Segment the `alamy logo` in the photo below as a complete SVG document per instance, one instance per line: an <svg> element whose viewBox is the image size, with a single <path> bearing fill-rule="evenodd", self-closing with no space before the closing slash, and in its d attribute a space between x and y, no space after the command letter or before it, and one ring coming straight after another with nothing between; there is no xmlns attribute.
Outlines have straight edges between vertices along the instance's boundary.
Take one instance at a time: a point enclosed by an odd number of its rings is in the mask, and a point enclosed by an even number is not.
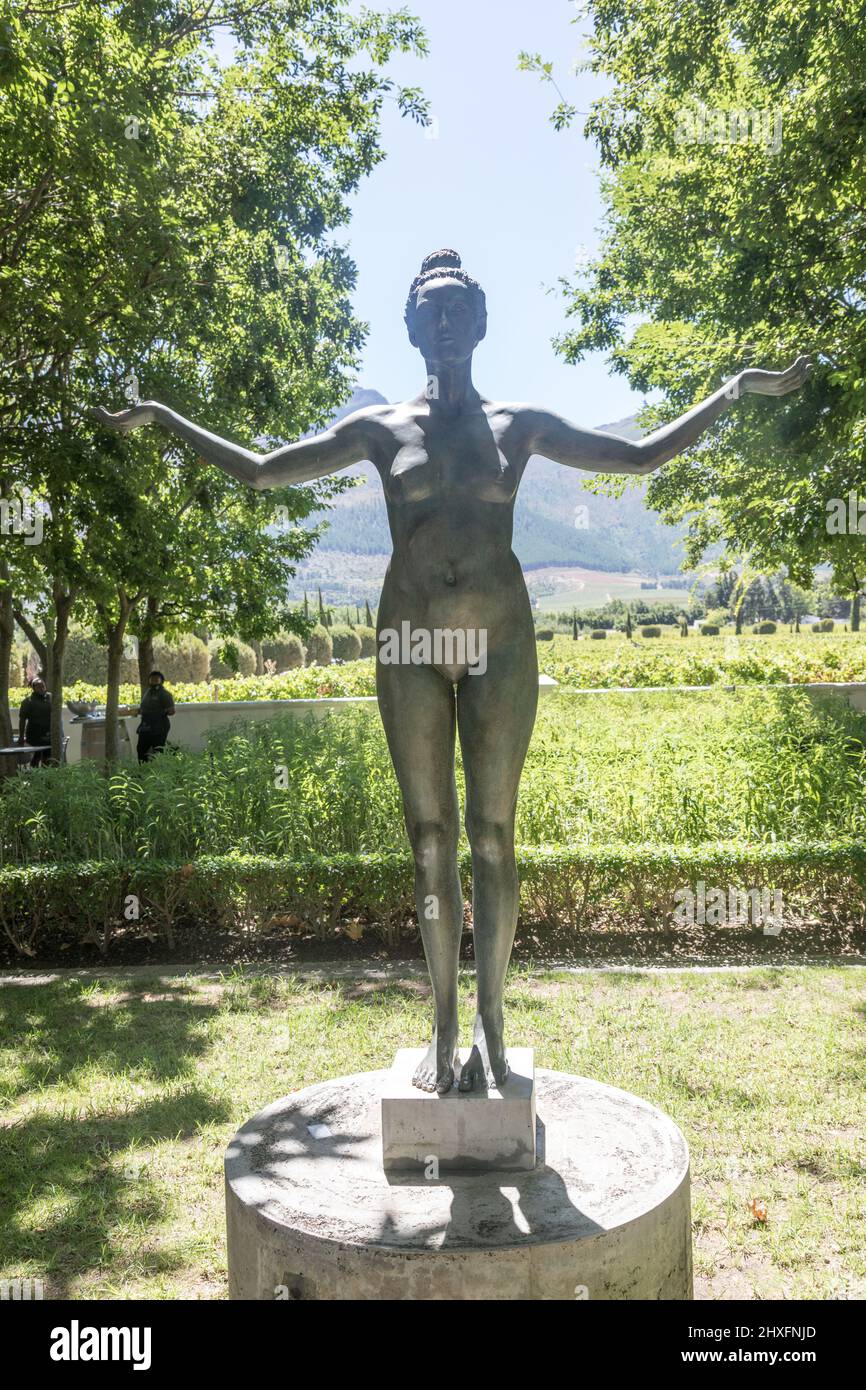
<svg viewBox="0 0 866 1390"><path fill-rule="evenodd" d="M0 1301L41 1301L44 1297L44 1280L25 1277L6 1280L0 1280Z"/></svg>
<svg viewBox="0 0 866 1390"><path fill-rule="evenodd" d="M762 926L765 935L779 935L782 927L782 890L775 889L771 897L770 888L742 890L729 886L726 893L723 888L709 887L700 880L694 887L687 886L676 890L674 896L676 905L673 915L677 926L690 926L747 925L751 917L752 926Z"/></svg>
<svg viewBox="0 0 866 1390"><path fill-rule="evenodd" d="M69 1327L55 1327L51 1333L50 1358L55 1361L119 1361L132 1362L134 1370L148 1370L151 1364L151 1329L135 1327L104 1327L80 1326L78 1320L73 1319Z"/></svg>
<svg viewBox="0 0 866 1390"><path fill-rule="evenodd" d="M0 535L24 536L24 545L36 545L42 542L44 531L44 515L47 509L43 502L34 502L28 489L24 487L19 497L0 497Z"/></svg>
<svg viewBox="0 0 866 1390"><path fill-rule="evenodd" d="M860 498L856 490L852 489L845 499L831 498L827 502L826 532L831 535L846 534L866 534L866 497Z"/></svg>
<svg viewBox="0 0 866 1390"><path fill-rule="evenodd" d="M721 145L726 146L749 142L763 147L767 153L778 154L782 145L782 113L780 109L760 108L745 110L711 108L697 102L693 108L683 107L678 111L674 138L677 144Z"/></svg>
<svg viewBox="0 0 866 1390"><path fill-rule="evenodd" d="M458 667L467 666L469 674L484 674L487 668L487 629L438 629L412 628L409 620L403 620L399 633L394 628L383 628L379 635L379 660L384 665L408 664Z"/></svg>

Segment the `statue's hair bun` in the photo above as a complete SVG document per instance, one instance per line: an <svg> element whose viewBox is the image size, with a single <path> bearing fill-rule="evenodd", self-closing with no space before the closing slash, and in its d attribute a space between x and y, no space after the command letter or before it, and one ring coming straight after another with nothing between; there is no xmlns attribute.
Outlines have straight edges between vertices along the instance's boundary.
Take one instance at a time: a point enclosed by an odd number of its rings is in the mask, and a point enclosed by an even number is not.
<svg viewBox="0 0 866 1390"><path fill-rule="evenodd" d="M454 249L444 248L426 256L423 260L420 273L423 275L432 270L440 268L455 269L460 269L462 263L460 255Z"/></svg>
<svg viewBox="0 0 866 1390"><path fill-rule="evenodd" d="M474 292L476 311L481 337L486 331L486 301L481 285L463 269L460 255L454 250L449 248L443 248L428 255L424 258L420 272L414 279L410 288L404 317L412 335L417 292L426 282L440 278L444 278L456 280Z"/></svg>

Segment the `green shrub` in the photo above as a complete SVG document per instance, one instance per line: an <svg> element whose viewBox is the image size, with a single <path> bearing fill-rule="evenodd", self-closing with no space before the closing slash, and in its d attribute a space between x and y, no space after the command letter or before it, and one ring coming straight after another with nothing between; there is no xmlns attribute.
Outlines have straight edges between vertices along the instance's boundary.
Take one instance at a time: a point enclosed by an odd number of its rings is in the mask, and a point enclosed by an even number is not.
<svg viewBox="0 0 866 1390"><path fill-rule="evenodd" d="M250 676L254 674L256 669L256 655L251 647L235 638L222 638L213 640L207 645L210 656L210 679L228 678L234 675Z"/></svg>
<svg viewBox="0 0 866 1390"><path fill-rule="evenodd" d="M822 620L820 626L822 632L829 633L834 631L835 624L833 619L827 618Z"/></svg>
<svg viewBox="0 0 866 1390"><path fill-rule="evenodd" d="M158 637L153 641L154 668L163 671L167 685L175 685L182 682L189 683L205 682L208 678L210 667L210 655L207 647L201 639L190 634L170 640Z"/></svg>
<svg viewBox="0 0 866 1390"><path fill-rule="evenodd" d="M720 632L719 626L713 623L704 622L701 625L700 631L702 636L718 636Z"/></svg>
<svg viewBox="0 0 866 1390"><path fill-rule="evenodd" d="M359 659L362 653L361 641L355 630L345 625L336 624L329 630L332 642L332 657L342 661L353 661Z"/></svg>
<svg viewBox="0 0 866 1390"><path fill-rule="evenodd" d="M640 630L641 634L644 638L661 638L661 626L651 625L649 626L642 626Z"/></svg>
<svg viewBox="0 0 866 1390"><path fill-rule="evenodd" d="M322 624L317 624L308 637L306 647L306 665L329 666L333 655L332 641L329 631Z"/></svg>
<svg viewBox="0 0 866 1390"><path fill-rule="evenodd" d="M727 625L729 618L727 610L720 608L707 610L705 621L711 625L715 625L720 629Z"/></svg>
<svg viewBox="0 0 866 1390"><path fill-rule="evenodd" d="M554 636L554 630L551 628L544 628L536 630L536 641L552 641Z"/></svg>
<svg viewBox="0 0 866 1390"><path fill-rule="evenodd" d="M604 629L592 629L589 635L592 640L606 639L607 635L607 631Z"/></svg>
<svg viewBox="0 0 866 1390"><path fill-rule="evenodd" d="M80 680L90 683L104 683L106 679L107 651L89 635L79 631L69 632L66 645L64 665L64 681L71 683Z"/></svg>
<svg viewBox="0 0 866 1390"><path fill-rule="evenodd" d="M773 621L765 620L754 624L752 628L753 633L757 635L772 635L776 633L777 629L777 624Z"/></svg>
<svg viewBox="0 0 866 1390"><path fill-rule="evenodd" d="M32 960L46 937L86 937L107 955L116 927L129 927L122 912L129 894L139 899L139 926L172 944L187 925L246 931L270 927L275 918L291 913L312 924L322 938L334 932L343 911L374 921L389 939L414 912L413 859L408 852L338 854L297 859L259 854L205 855L183 863L177 860L64 862L0 866L0 925L16 951ZM719 844L671 849L660 846L582 846L528 847L518 850L521 916L524 921L573 930L678 925L675 914L682 887L698 883L731 885L741 893L766 891L769 903L777 890L792 921L832 908L835 922L857 927L866 896L866 851L860 843L835 841L804 844ZM458 859L464 894L469 889L470 855L464 848Z"/></svg>
<svg viewBox="0 0 866 1390"><path fill-rule="evenodd" d="M354 629L361 642L361 658L375 657L376 653L376 635L375 628L367 626L359 626Z"/></svg>
<svg viewBox="0 0 866 1390"><path fill-rule="evenodd" d="M299 636L294 633L280 633L274 640L262 642L262 650L263 660L275 662L277 673L302 667L304 663L304 651L303 644Z"/></svg>
<svg viewBox="0 0 866 1390"><path fill-rule="evenodd" d="M104 685L107 678L107 668L108 658L107 647L99 643L92 635L80 630L73 630L68 635L65 652L64 667L64 684L72 684L77 681ZM123 657L121 664L121 682L138 682L138 666L136 657Z"/></svg>

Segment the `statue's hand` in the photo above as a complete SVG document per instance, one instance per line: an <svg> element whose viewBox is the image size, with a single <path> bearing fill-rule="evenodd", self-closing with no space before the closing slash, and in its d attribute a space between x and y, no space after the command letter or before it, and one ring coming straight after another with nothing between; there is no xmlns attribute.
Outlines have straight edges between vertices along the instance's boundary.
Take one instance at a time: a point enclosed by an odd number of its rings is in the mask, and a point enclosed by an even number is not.
<svg viewBox="0 0 866 1390"><path fill-rule="evenodd" d="M122 433L127 433L142 426L156 422L156 416L157 402L147 401L113 414L102 407L94 407L90 412L91 416L101 423Z"/></svg>
<svg viewBox="0 0 866 1390"><path fill-rule="evenodd" d="M809 357L801 354L789 368L781 372L774 372L757 369L746 369L741 375L741 384L744 391L773 396L781 396L800 388L804 383L811 370L811 363Z"/></svg>

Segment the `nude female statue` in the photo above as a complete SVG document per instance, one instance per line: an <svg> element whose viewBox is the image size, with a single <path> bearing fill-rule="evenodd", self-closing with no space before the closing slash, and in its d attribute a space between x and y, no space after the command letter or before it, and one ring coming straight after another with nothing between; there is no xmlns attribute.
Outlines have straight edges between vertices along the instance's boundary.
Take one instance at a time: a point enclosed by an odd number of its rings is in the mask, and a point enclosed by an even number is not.
<svg viewBox="0 0 866 1390"><path fill-rule="evenodd" d="M457 975L464 912L457 863L459 823L454 767L455 731L460 737L466 780L465 822L472 856L474 945L477 973L477 1007L472 1050L459 1075L459 1090L502 1085L508 1070L503 1032L503 989L519 911L513 834L518 786L536 712L538 678L533 620L521 568L511 548L514 500L525 467L532 454L587 471L646 475L688 447L744 391L780 396L802 385L810 366L802 356L784 373L747 369L678 419L637 442L578 427L550 411L524 404L496 402L482 397L472 383L471 358L487 327L485 295L451 249L428 255L410 289L405 316L410 341L424 356L428 389L406 404L368 406L314 437L259 455L208 432L154 401L115 414L97 410L97 419L123 432L153 422L191 444L201 457L257 490L311 481L367 460L377 468L383 485L393 545L378 612L377 690L379 706L404 805L406 826L415 861L416 907L436 1005L432 1041L412 1081L425 1092L450 1090L458 1061ZM452 662L421 664L382 661L381 636L409 622L412 632L480 632L486 640L486 669Z"/></svg>

